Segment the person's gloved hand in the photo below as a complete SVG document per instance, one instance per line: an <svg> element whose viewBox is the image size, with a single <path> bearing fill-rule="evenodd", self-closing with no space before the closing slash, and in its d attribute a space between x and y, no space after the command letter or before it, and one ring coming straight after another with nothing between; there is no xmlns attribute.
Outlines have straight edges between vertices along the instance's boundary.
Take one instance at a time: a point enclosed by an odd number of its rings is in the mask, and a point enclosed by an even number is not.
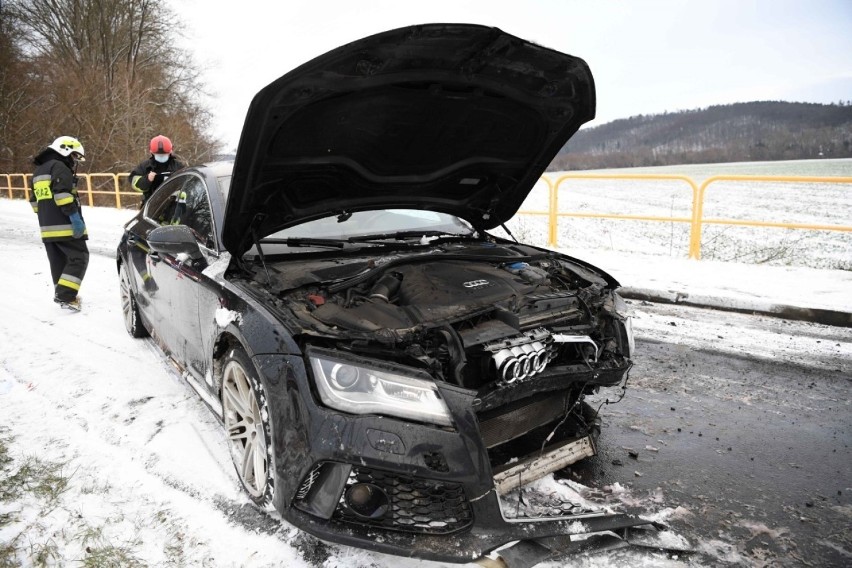
<svg viewBox="0 0 852 568"><path fill-rule="evenodd" d="M84 235L86 228L85 224L78 212L75 212L69 216L72 226L73 238L78 239Z"/></svg>

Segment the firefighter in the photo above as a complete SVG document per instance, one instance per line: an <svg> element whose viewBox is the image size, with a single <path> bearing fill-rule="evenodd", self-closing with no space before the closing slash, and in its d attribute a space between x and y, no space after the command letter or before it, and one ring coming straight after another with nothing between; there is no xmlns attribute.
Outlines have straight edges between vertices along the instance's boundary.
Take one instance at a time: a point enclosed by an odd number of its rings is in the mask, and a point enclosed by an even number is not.
<svg viewBox="0 0 852 568"><path fill-rule="evenodd" d="M173 154L173 146L171 141L167 136L159 135L151 139L149 145L150 157L138 165L130 174L131 188L142 193L142 201L139 208L142 208L155 190L167 179L169 175L186 165Z"/></svg>
<svg viewBox="0 0 852 568"><path fill-rule="evenodd" d="M54 288L54 301L66 307L76 310L81 309L78 293L88 265L89 253L86 241L88 237L86 226L82 216L81 204L77 194L77 178L76 173L78 162L84 161L84 148L78 139L68 136L60 136L35 156L34 163L36 167L32 176L30 200L33 210L38 216L42 239L48 256Z"/></svg>

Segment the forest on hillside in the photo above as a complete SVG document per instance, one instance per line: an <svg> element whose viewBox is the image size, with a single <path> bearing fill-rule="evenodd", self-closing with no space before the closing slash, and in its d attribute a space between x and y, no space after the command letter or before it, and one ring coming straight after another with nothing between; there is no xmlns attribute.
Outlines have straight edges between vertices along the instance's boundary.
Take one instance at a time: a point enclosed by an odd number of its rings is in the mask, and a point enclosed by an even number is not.
<svg viewBox="0 0 852 568"><path fill-rule="evenodd" d="M852 101L826 104L763 101L712 106L701 109L652 115L640 115L581 130L566 144L547 169L553 171L655 166L679 164L785 160L852 157Z"/></svg>

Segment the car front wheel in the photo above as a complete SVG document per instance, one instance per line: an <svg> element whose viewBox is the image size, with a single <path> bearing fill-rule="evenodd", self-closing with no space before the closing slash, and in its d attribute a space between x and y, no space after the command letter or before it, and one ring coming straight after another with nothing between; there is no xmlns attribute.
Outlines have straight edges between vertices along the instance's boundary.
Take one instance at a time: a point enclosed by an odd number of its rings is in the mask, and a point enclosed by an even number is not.
<svg viewBox="0 0 852 568"><path fill-rule="evenodd" d="M128 333L135 338L143 338L149 335L147 330L141 320L139 308L134 295L126 268L122 262L119 270L120 286L120 295L121 305L125 326Z"/></svg>
<svg viewBox="0 0 852 568"><path fill-rule="evenodd" d="M252 500L258 505L265 506L271 504L273 488L272 446L265 391L247 354L241 348L232 348L226 358L224 364L222 394L224 424L229 448L240 481Z"/></svg>

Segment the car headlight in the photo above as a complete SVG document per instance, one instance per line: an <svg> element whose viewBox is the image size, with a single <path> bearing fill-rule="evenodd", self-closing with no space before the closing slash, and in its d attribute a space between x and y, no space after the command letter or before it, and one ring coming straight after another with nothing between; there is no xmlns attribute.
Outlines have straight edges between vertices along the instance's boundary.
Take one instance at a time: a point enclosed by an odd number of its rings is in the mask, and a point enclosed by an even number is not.
<svg viewBox="0 0 852 568"><path fill-rule="evenodd" d="M452 424L450 412L434 382L352 363L348 361L324 356L310 355L310 361L322 401L329 407L355 414L382 414L448 426Z"/></svg>

